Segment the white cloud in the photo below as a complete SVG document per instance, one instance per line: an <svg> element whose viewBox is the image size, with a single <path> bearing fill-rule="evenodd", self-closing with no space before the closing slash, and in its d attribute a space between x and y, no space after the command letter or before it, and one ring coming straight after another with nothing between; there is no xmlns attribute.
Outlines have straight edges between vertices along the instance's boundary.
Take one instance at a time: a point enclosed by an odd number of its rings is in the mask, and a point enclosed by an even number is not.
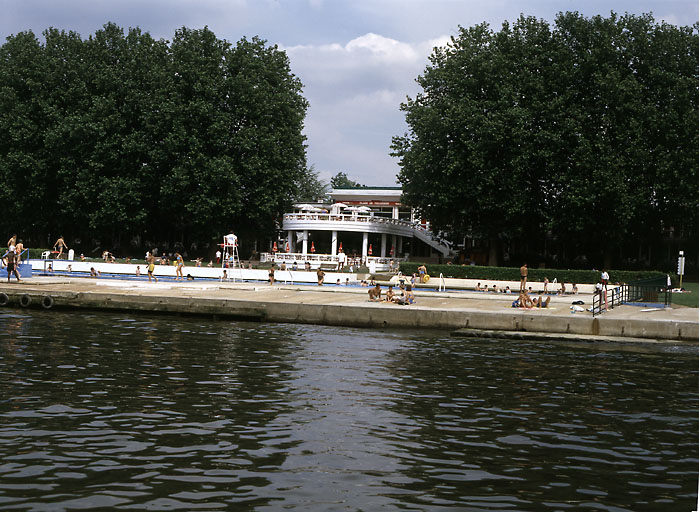
<svg viewBox="0 0 699 512"><path fill-rule="evenodd" d="M290 58L293 71L305 85L304 93L311 105L307 117L306 128L309 144L309 163L314 164L319 172L332 175L340 171L346 172L352 179L370 185L393 185L398 171L397 163L389 155L392 137L403 133L406 129L399 107L408 95L414 96L418 89L415 79L424 69L434 46L444 44L449 40L448 36L412 43L397 40L374 33L367 33L344 44L299 45L285 48Z"/></svg>

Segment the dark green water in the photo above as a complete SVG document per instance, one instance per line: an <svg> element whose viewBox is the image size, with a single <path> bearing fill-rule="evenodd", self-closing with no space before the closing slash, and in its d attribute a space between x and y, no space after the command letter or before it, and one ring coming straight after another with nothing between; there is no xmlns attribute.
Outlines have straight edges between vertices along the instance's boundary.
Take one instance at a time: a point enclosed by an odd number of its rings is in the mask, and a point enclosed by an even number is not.
<svg viewBox="0 0 699 512"><path fill-rule="evenodd" d="M608 347L463 340L432 332L388 332L311 326L212 322L207 320L4 310L0 316L0 510L294 510L298 511L397 510L533 511L537 510L694 511L699 471L699 349L683 347L622 350Z"/></svg>

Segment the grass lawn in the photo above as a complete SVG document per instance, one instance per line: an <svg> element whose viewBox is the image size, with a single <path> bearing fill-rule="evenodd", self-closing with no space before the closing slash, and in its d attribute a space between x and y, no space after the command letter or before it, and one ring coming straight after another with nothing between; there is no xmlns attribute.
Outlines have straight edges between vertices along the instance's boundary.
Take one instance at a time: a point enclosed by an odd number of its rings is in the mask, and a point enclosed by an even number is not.
<svg viewBox="0 0 699 512"><path fill-rule="evenodd" d="M683 282L683 287L687 290L692 292L690 293L672 293L672 303L675 305L679 305L691 307L699 307L699 283L693 283Z"/></svg>

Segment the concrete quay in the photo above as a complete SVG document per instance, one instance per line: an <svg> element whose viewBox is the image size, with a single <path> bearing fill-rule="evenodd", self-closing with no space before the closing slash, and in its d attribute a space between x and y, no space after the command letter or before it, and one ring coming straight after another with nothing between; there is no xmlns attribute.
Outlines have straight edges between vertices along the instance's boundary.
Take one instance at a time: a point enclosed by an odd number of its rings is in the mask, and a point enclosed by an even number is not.
<svg viewBox="0 0 699 512"><path fill-rule="evenodd" d="M467 336L474 331L512 333L542 333L549 339L558 335L562 340L574 336L626 340L662 340L699 342L699 310L691 308L649 309L633 306L623 306L593 318L589 311L571 313L570 305L573 300L583 300L587 308L592 302L592 295L552 296L549 308L528 310L510 307L516 295L459 291L454 292L416 291L417 304L406 306L368 301L367 288L359 287L298 285L278 285L208 281L193 281L148 283L143 281L63 277L33 277L22 283L0 283L0 293L5 294L8 302L4 307L35 307L48 309L75 309L194 315L266 322L280 322L375 328L413 328L458 331ZM6 298L0 294L0 303Z"/></svg>

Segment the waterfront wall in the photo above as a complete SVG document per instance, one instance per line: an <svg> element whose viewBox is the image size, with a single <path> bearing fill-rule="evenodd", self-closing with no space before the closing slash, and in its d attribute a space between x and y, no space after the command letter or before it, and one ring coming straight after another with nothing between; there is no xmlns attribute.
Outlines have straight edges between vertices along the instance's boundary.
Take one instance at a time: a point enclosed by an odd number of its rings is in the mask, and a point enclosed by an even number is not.
<svg viewBox="0 0 699 512"><path fill-rule="evenodd" d="M529 311L516 309L484 310L469 308L428 307L419 305L405 306L371 302L335 303L327 300L320 304L317 298L306 302L307 292L285 291L285 300L258 300L254 297L256 288L249 288L247 297L239 298L212 295L204 290L197 292L169 289L157 294L144 295L122 290L68 291L41 286L30 289L16 285L0 287L0 291L6 295L10 306L18 307L24 296L29 298L30 306L39 307L49 300L51 309L64 308L209 316L215 318L229 318L245 320L330 325L379 329L388 328L435 329L447 330L470 329L590 336L604 336L647 339L699 341L699 321L661 318L650 315L639 318L604 316L593 318L588 313L551 315L542 310ZM335 294L315 292L317 296ZM265 293L274 292L265 287Z"/></svg>

